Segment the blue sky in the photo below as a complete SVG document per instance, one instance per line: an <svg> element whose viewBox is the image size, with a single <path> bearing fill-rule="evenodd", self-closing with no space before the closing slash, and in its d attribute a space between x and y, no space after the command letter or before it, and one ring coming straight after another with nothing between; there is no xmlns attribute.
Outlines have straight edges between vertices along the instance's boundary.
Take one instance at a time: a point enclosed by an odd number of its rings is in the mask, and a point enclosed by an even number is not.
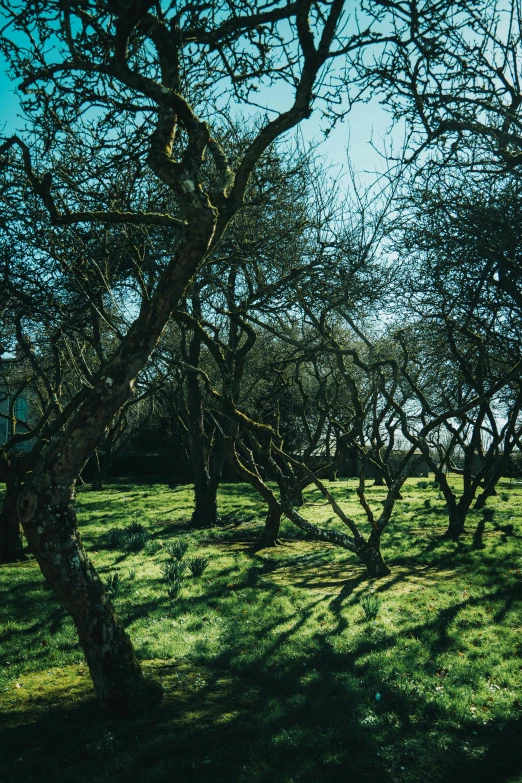
<svg viewBox="0 0 522 783"><path fill-rule="evenodd" d="M346 119L338 124L327 139L322 138L320 114L315 110L310 119L302 122L300 128L306 142L319 141L319 153L336 167L346 165L348 152L354 170L358 173L363 184L369 184L375 176L371 172L383 170L384 164L377 152L371 146L372 135L374 145L382 151L385 139L388 143L392 137L396 144L400 143L400 137L396 130L390 138L389 131L390 118L375 99L367 104L356 104ZM19 100L15 85L6 75L6 63L0 55L0 135L10 135L23 125L19 116ZM264 96L270 95L269 105L283 109L288 97L276 88L264 91Z"/></svg>
<svg viewBox="0 0 522 783"><path fill-rule="evenodd" d="M19 103L14 84L6 75L6 62L0 54L0 104L1 108L0 121L0 130L3 135L9 135L16 129L17 125L16 115L19 107Z"/></svg>

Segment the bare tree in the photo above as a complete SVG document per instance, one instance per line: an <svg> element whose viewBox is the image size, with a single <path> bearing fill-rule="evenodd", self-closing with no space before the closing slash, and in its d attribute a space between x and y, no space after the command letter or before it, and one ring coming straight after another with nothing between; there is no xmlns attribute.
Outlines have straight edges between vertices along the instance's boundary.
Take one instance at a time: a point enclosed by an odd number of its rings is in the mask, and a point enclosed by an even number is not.
<svg viewBox="0 0 522 783"><path fill-rule="evenodd" d="M2 147L5 164L26 182L43 204L54 226L66 228L86 222L162 226L172 235L171 250L151 285L143 284L134 319L111 354L102 362L94 380L61 434L36 465L19 498L18 509L27 538L43 572L74 619L99 701L106 707L129 707L158 699L162 689L145 681L131 644L82 545L74 509L74 481L110 421L133 392L134 381L154 349L172 313L200 264L216 245L243 200L247 184L259 160L271 143L309 116L318 97L337 99L335 62L341 56L344 68L354 51L374 39L371 31L362 32L347 14L344 0L261 3L222 1L210 4L135 1L75 0L60 4L48 2L4 4L5 18L1 45L26 96L24 105L34 135L7 139ZM278 81L288 85L288 109L261 120L258 132L239 159L232 159L218 139L220 108L228 98L237 105L251 102L255 91ZM170 211L142 211L148 179L142 174L147 165L172 198ZM133 186L125 201L105 183L113 170L128 170ZM89 175L70 171L68 158L58 160L58 150L66 139ZM10 22L17 35L9 40Z"/></svg>
<svg viewBox="0 0 522 783"><path fill-rule="evenodd" d="M407 144L405 159L422 164L428 158L439 165L456 164L471 170L485 169L493 173L518 170L522 159L522 131L521 52L522 8L520 0L457 0L453 2L389 2L385 0L370 0L366 11L375 21L387 18L390 34L379 57L372 60L363 51L359 64L363 83L379 92L395 121L407 121Z"/></svg>

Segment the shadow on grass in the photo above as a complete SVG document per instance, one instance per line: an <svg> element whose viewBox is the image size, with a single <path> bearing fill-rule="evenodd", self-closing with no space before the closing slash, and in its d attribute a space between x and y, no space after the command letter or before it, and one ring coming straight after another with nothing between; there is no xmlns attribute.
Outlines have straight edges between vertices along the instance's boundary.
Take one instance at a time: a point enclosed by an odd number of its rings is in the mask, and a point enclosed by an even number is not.
<svg viewBox="0 0 522 783"><path fill-rule="evenodd" d="M380 684L382 700L376 704L373 697L378 677L357 664L357 655L341 656L332 651L326 639L322 650L308 659L306 673L300 660L268 672L260 667L234 674L224 660L212 667L159 663L145 668L164 683L165 699L153 712L116 718L99 714L86 678L73 684L78 666L62 670L64 682L46 686L46 695L28 699L28 710L4 709L0 722L0 777L7 783L23 781L184 781L208 781L325 783L339 781L370 781L377 783L420 780L506 783L522 770L521 717L498 726L480 727L472 722L461 727L440 759L439 770L432 768L433 747L424 762L424 752L435 727L445 716L430 703L419 703L410 721L411 704L405 695ZM489 747L479 759L467 758L470 741ZM370 692L369 698L361 698L361 680Z"/></svg>
<svg viewBox="0 0 522 783"><path fill-rule="evenodd" d="M87 688L75 695L76 700L36 707L31 722L24 721L18 711L5 712L1 720L0 737L1 743L0 772L3 781L91 780L182 781L236 781L240 782L270 780L281 783L292 780L313 783L336 780L371 780L377 783L391 783L395 779L382 768L369 729L360 729L360 710L354 687L343 686L341 695L335 678L327 678L308 686L302 685L302 672L296 667L270 677L254 678L246 674L231 675L228 669L161 665L151 671L163 681L166 691L164 702L152 713L130 718L112 718L99 715Z"/></svg>
<svg viewBox="0 0 522 783"><path fill-rule="evenodd" d="M373 781L377 783L446 783L451 780L507 783L521 772L520 718L511 716L485 722L439 694L441 663L450 652L457 665L462 660L457 622L474 612L493 606L486 622L499 623L522 597L522 583L508 574L520 555L515 549L505 555L505 536L485 539L488 547L479 551L469 534L458 544L413 534L409 528L407 543L397 534L388 539L391 576L372 582L351 556L336 561L339 551L307 540L276 551L258 553L241 566L222 567L199 595L185 596L175 608L166 596L115 605L126 625L162 614L168 634L175 634L180 614L188 618L188 634L203 634L211 610L219 608L222 634L218 653L192 650L192 663L162 662L150 668L167 688L164 703L152 712L130 718L111 719L98 714L86 678L68 666L62 680L37 686L37 675L27 675L23 690L28 692L25 709L21 709L19 691L1 695L3 714L0 718L0 780L5 781L80 781L102 783L117 781L236 781L240 783L311 783ZM363 595L373 593L384 603L414 589L418 591L393 627L383 622L365 622L358 606ZM203 545L244 553L255 534L253 527L246 530L221 530ZM12 595L28 616L46 612L43 622L52 624L54 608L39 607L40 598L30 589ZM419 609L423 587L437 588L449 603L432 614ZM473 574L476 594L467 595L462 586L450 592L456 574ZM181 527L155 523L153 538L185 532ZM480 648L466 651L470 664L480 658ZM13 604L0 611L6 621L17 607ZM154 634L154 626L141 625L140 635ZM149 648L145 639L140 648L143 657ZM324 624L317 617L321 612L329 618ZM250 627L244 616L256 615Z"/></svg>

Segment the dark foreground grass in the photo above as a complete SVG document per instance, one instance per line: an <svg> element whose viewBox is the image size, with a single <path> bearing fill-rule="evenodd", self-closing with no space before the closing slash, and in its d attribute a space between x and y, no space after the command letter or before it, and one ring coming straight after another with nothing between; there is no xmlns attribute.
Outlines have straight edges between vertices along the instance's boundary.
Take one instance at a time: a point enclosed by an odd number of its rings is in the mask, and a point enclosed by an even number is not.
<svg viewBox="0 0 522 783"><path fill-rule="evenodd" d="M190 532L191 494L187 487L113 485L103 492L80 491L78 503L84 541L103 579L118 575L115 603L145 667L165 685L165 701L154 711L125 718L99 716L88 673L69 618L45 586L35 561L0 568L0 781L224 781L286 783L334 781L445 781L511 783L522 780L522 508L522 488L505 481L487 513L472 513L461 543L440 541L446 525L444 502L435 488L409 480L383 548L392 575L370 583L356 560L347 552L303 538L300 531L285 526L283 546L253 554L252 547L262 522L263 508L244 485L224 485L219 498L225 526L211 531ZM169 543L188 540L187 558L210 557L210 564L199 578L186 571L177 598L169 597L163 572ZM132 524L144 526L149 538L141 551L126 551L111 532ZM329 485L346 509L358 514L353 480ZM310 491L304 511L310 518L336 524L316 492ZM374 506L383 499L382 489L371 489Z"/></svg>

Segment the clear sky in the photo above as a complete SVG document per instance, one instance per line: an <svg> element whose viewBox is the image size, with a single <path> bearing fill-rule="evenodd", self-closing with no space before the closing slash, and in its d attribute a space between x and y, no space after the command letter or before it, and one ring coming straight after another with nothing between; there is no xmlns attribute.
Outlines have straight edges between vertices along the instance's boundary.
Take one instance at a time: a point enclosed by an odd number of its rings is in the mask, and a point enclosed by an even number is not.
<svg viewBox="0 0 522 783"><path fill-rule="evenodd" d="M6 75L6 62L0 54L0 104L1 108L0 119L0 132L4 135L10 135L16 128L18 123L16 116L19 109L19 102L16 93L15 85Z"/></svg>

